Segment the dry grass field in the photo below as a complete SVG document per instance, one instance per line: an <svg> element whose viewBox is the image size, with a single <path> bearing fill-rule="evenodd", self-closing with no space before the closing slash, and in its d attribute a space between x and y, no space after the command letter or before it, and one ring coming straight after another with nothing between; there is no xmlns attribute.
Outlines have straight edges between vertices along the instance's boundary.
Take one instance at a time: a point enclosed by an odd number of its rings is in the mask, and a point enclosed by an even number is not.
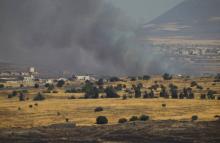
<svg viewBox="0 0 220 143"><path fill-rule="evenodd" d="M45 93L46 100L37 102L32 100L33 96L37 94L40 90L42 93L42 89L30 89L27 94L29 100L25 101L20 101L16 98L8 99L7 95L12 91L8 90L4 90L0 91L0 128L11 128L15 127L28 128L42 126L46 126L51 124L62 123L68 118L69 122L73 122L79 125L85 125L87 126L94 125L97 116L105 116L109 119L109 124L116 124L120 118L126 118L128 119L132 116L139 116L143 114L149 115L151 120L167 120L190 121L193 114L199 116L199 121L213 121L217 119L213 116L220 115L220 100L203 100L199 99L202 93L206 93L208 88L216 91L216 96L218 96L220 92L220 83L213 83L213 78L203 78L187 79L175 78L170 81L164 81L159 77L155 77L148 81L133 81L110 83L106 83L105 86L109 85L126 84L127 88L130 88L134 84L142 83L143 87L142 92L148 89L156 81L161 84L167 86L171 83L176 84L180 90L184 87L189 87L192 81L196 81L200 85L204 87L202 91L193 87L193 91L196 95L196 99L165 99L161 98L151 99L133 99L122 100L121 98L115 99L68 99L69 96L73 95L78 98L83 96L85 93L65 93L63 89L57 89L58 93ZM105 111L99 112L94 112L94 109L99 106L103 107ZM124 95L125 91L121 91L117 94ZM158 96L160 88L154 93ZM166 107L162 107L162 104L166 104ZM33 106L32 108L28 107L31 105Z"/></svg>

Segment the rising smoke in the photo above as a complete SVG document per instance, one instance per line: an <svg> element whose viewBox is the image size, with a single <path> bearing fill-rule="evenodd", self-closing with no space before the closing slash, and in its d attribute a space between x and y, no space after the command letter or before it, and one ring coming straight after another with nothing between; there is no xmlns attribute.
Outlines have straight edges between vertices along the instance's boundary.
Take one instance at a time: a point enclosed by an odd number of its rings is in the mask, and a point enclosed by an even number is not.
<svg viewBox="0 0 220 143"><path fill-rule="evenodd" d="M107 3L103 0L0 0L0 46L1 50L0 55L0 59L16 63L31 65L36 65L40 67L45 67L49 69L69 70L76 73L120 74L132 74L155 73L161 72L163 65L159 66L160 61L155 58L153 54L145 50L143 45L138 41L136 33L139 29L138 25L134 23L120 11L120 9L114 7L109 3Z"/></svg>

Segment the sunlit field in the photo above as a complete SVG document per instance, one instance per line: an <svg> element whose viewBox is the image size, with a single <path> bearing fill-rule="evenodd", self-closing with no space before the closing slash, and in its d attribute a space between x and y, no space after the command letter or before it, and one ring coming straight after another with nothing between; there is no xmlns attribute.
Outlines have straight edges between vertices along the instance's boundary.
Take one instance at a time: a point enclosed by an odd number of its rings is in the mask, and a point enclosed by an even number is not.
<svg viewBox="0 0 220 143"><path fill-rule="evenodd" d="M132 116L139 116L143 114L148 115L151 120L167 120L190 121L193 115L198 115L198 121L212 121L216 120L216 115L220 115L220 100L216 100L220 92L220 83L214 83L212 78L199 78L189 79L177 78L167 81L158 76L146 81L141 80L133 81L128 80L121 82L108 82L103 85L106 86L121 84L125 84L127 88L131 88L133 84L135 85L139 83L143 83L143 88L141 88L141 92L148 91L151 86L156 82L165 86L167 86L171 83L177 86L180 91L184 87L190 87L191 82L195 81L204 88L202 89L192 88L195 95L195 99L166 99L159 97L160 89L155 90L155 98L151 99L135 98L128 98L124 100L121 98L106 99L108 98L90 99L83 99L85 93L65 93L64 87L62 88L54 88L58 93L43 93L46 88L40 89L30 88L26 94L28 100L24 101L19 101L19 97L9 98L6 96L13 91L9 90L4 90L0 91L1 95L0 100L0 128L10 128L15 127L28 128L42 126L47 126L52 124L63 123L67 120L80 126L88 126L95 125L97 116L105 116L108 118L109 124L117 124L120 118L126 118L128 119ZM208 88L214 90L216 98L215 100L201 100L200 95L207 92ZM46 99L42 101L33 101L33 98L39 91L44 95ZM103 107L103 112L96 112L93 110L97 107ZM121 96L128 94L122 90L117 92ZM67 99L73 95L76 99ZM76 84L76 81L75 81L67 85ZM162 103L167 106L163 108ZM100 93L101 97L104 93Z"/></svg>

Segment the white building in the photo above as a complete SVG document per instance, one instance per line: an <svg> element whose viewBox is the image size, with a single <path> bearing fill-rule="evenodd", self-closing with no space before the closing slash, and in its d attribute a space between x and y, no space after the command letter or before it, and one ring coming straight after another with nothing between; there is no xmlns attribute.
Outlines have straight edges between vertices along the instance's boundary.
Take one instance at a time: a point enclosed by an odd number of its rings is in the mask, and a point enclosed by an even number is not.
<svg viewBox="0 0 220 143"><path fill-rule="evenodd" d="M79 80L91 80L91 77L88 75L84 76L76 76L76 79Z"/></svg>

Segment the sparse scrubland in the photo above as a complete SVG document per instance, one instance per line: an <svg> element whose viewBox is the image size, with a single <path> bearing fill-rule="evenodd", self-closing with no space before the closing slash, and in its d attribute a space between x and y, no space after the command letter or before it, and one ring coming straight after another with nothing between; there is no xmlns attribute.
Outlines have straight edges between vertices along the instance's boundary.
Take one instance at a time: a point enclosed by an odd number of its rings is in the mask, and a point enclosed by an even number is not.
<svg viewBox="0 0 220 143"><path fill-rule="evenodd" d="M186 123L193 126L199 122L214 122L219 120L220 112L220 83L216 77L197 77L193 78L185 77L174 77L168 74L161 76L147 76L135 78L136 79L112 77L109 81L104 81L101 79L96 82L68 81L68 83L60 82L53 84L57 86L50 85L46 85L41 88L37 85L33 85L33 88L26 90L10 90L6 89L0 90L0 128L3 129L23 128L29 130L33 128L40 128L38 127L65 124L73 124L81 127L96 126L106 126L104 124L111 126L116 126L117 123L126 128L131 124L135 129L137 125L145 127L150 124L156 124L159 122L168 122L172 121L179 126Z"/></svg>

